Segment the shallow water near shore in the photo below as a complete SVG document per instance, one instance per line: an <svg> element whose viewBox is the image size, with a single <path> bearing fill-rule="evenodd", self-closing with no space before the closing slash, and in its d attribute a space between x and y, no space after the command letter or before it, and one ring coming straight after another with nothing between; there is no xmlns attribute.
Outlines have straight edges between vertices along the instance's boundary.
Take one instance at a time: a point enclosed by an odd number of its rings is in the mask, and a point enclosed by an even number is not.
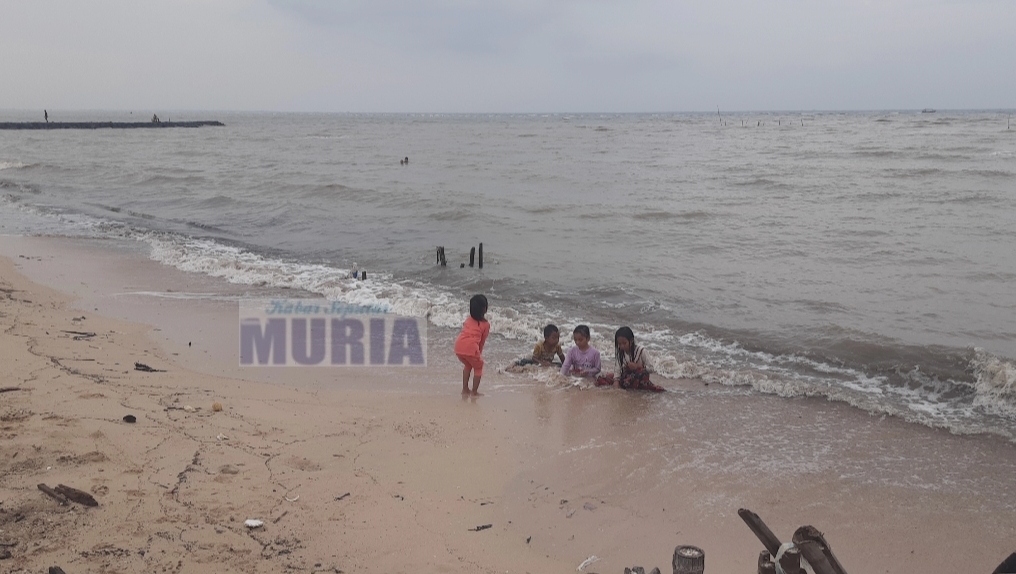
<svg viewBox="0 0 1016 574"><path fill-rule="evenodd" d="M455 361L435 349L428 355L437 361L427 369L358 370L362 377L341 378L351 388L389 394L393 400L446 396L494 424L502 452L518 468L497 504L508 537L531 538L530 549L576 565L592 554L602 558L595 571L617 571L636 563L665 566L675 543L703 544L709 552L711 569L748 572L759 546L735 513L740 506L754 509L784 538L803 523L814 523L829 534L838 554L851 571L919 572L915 558L888 548L941 548L933 560L946 570L984 563L986 572L1006 554L1016 532L1016 489L1010 479L1016 469L1016 448L992 436L958 436L889 417L877 416L822 398L785 398L763 395L751 389L684 380L662 381L672 391L664 396L579 387L546 377L493 372L484 378L484 398L460 401ZM159 329L153 333L175 360L200 371L303 388L335 389L334 369L241 369L236 366L236 298L253 295L248 288L200 274L184 273L149 260L144 245L124 241L10 237L0 240L3 254L14 259L28 276L78 295L78 308L148 323ZM447 347L452 334L439 334L431 345Z"/></svg>
<svg viewBox="0 0 1016 574"><path fill-rule="evenodd" d="M662 373L786 396L828 396L875 414L889 414L959 433L992 433L1016 439L1014 297L1009 285L1016 272L1012 243L1013 184L1016 180L1016 140L996 112L886 112L853 113L705 114L460 115L216 114L226 127L137 133L87 132L6 134L0 141L0 219L10 232L131 239L147 244L152 260L245 285L292 289L358 304L383 304L402 314L428 315L435 328L457 329L470 293L485 291L493 302L491 321L508 355L524 354L546 322L592 325L595 343L609 359L613 329L629 323L658 359ZM485 243L485 269L457 268L479 242ZM124 121L122 112L86 112L68 120ZM446 245L450 267L437 268L432 260L435 246ZM347 280L354 261L370 274L367 283ZM208 118L172 113L177 120Z"/></svg>

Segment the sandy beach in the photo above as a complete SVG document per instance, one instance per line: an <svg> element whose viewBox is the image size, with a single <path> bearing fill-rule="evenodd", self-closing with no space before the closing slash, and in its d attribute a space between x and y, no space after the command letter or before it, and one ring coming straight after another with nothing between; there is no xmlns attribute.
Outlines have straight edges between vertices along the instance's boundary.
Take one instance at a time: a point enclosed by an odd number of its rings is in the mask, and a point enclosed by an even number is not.
<svg viewBox="0 0 1016 574"><path fill-rule="evenodd" d="M0 400L0 541L11 554L0 566L10 572L40 572L53 565L77 572L575 572L579 563L597 556L584 572L618 572L633 564L668 571L673 546L692 543L706 550L706 573L753 573L760 545L737 516L738 507L752 508L785 540L803 523L822 529L849 573L989 572L1016 547L1016 447L989 436L957 436L887 417L876 418L840 403L811 398L787 399L685 380L662 381L677 396L675 412L661 412L652 395L567 387L488 369L479 399L461 399L447 333L430 336L430 366L422 369L240 369L236 360L236 299L244 290L149 262L141 248L62 239L3 237L0 243L0 361L3 365ZM37 489L40 483L73 487L93 494L99 505L60 504ZM219 298L171 296L217 290ZM136 361L165 372L135 371Z"/></svg>

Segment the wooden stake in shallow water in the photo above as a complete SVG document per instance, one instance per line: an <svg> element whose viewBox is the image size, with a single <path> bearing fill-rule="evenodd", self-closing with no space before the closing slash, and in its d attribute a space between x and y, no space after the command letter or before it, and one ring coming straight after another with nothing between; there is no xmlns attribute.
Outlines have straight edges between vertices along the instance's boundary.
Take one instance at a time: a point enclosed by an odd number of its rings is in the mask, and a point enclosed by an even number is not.
<svg viewBox="0 0 1016 574"><path fill-rule="evenodd" d="M469 261L469 267L474 267L474 264L476 249L475 247L471 247Z"/></svg>
<svg viewBox="0 0 1016 574"><path fill-rule="evenodd" d="M478 268L481 269L483 268L483 243L479 243L478 256Z"/></svg>

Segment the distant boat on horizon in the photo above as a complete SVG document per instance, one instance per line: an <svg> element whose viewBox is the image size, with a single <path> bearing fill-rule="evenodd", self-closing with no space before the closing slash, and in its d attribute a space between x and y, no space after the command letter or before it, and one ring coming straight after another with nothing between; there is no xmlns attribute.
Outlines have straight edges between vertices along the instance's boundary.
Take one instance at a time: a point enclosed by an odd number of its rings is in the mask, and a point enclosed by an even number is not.
<svg viewBox="0 0 1016 574"><path fill-rule="evenodd" d="M936 113L936 109L926 108L924 109L922 109L921 113Z"/></svg>

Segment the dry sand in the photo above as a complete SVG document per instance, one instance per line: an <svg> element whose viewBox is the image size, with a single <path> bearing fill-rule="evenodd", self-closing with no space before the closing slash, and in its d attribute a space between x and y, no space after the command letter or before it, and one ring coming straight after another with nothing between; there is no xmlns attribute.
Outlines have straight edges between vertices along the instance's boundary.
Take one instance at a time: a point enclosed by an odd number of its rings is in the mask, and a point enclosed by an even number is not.
<svg viewBox="0 0 1016 574"><path fill-rule="evenodd" d="M707 573L753 573L760 545L736 515L737 507L753 508L783 538L806 522L823 529L850 573L989 572L1016 547L1016 456L1012 445L985 437L957 437L820 400L766 397L740 390L708 389L693 381L670 381L676 412L659 412L661 403L648 394L570 389L494 372L484 377L484 398L461 400L457 370L431 346L432 366L425 369L241 369L235 366L236 303L166 298L145 301L119 295L164 286L201 292L203 280L110 250L45 239L0 238L0 296L0 387L18 387L0 395L0 539L12 555L0 564L4 571L42 572L56 564L68 572L571 572L591 554L601 558L584 571L609 573L637 564L669 571L670 554L677 543L705 548ZM37 489L38 483L68 485L93 493L100 506L60 505ZM166 371L155 374L133 370L135 360ZM30 282L19 270L64 292ZM255 530L243 526L247 518L265 522Z"/></svg>
<svg viewBox="0 0 1016 574"><path fill-rule="evenodd" d="M497 503L513 467L490 446L496 441L480 404L451 397L414 397L412 401L394 400L389 392L305 390L197 374L175 363L147 339L148 327L69 309L67 297L23 279L8 259L0 259L0 363L4 364L1 386L21 389L0 394L0 538L13 556L0 564L5 571L41 572L55 564L69 572L432 572L566 571L570 567L527 550L525 540L506 541ZM38 484L64 484L93 493L100 506L60 505L37 489ZM135 360L167 370L158 374L135 371ZM493 522L498 527L475 533L468 529ZM246 519L263 520L262 528L245 528ZM129 413L138 419L133 425L122 420ZM96 334L86 339L67 331Z"/></svg>

